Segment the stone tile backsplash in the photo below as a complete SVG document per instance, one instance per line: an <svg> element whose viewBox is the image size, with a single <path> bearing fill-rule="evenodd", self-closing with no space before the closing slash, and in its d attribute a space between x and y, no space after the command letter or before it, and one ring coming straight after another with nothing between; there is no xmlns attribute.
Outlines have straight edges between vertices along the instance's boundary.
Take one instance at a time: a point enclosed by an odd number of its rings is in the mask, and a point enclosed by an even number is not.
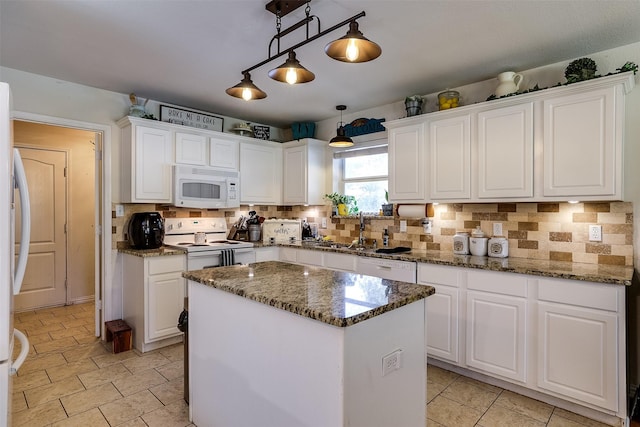
<svg viewBox="0 0 640 427"><path fill-rule="evenodd" d="M502 223L503 233L509 240L509 257L578 262L592 264L633 265L633 208L631 202L585 202L576 204L562 203L528 203L442 204L434 206L432 234L425 235L422 225L422 218L382 217L365 217L366 228L364 234L369 245L374 238L380 247L384 230L388 229L391 247L406 246L416 249L452 252L454 232L464 229L471 231L478 226L490 237L495 223ZM357 217L331 217L331 206L243 206L234 210L203 210L168 207L163 205L131 204L125 206L125 216L116 219L113 205L112 248L126 245L126 222L132 213L146 211L161 211L164 217L225 217L229 226L237 221L240 215L247 215L250 209L267 218L295 219L306 218L308 222L321 224L322 217L328 218L326 230L319 228L319 233L338 242L347 243L359 237L359 221ZM589 242L588 237L588 227L591 223L602 225L602 242ZM400 232L400 220L407 221L407 232Z"/></svg>

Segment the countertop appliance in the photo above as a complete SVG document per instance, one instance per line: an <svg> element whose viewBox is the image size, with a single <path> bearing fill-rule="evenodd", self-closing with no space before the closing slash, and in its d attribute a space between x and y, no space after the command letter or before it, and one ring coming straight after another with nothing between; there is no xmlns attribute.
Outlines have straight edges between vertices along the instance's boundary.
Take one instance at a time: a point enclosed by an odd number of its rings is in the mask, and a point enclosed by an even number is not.
<svg viewBox="0 0 640 427"><path fill-rule="evenodd" d="M227 226L225 218L165 218L165 232L164 245L181 248L187 250L187 270L196 270L221 266L229 264L246 264L255 262L255 253L252 242L243 241L227 240ZM205 243L195 243L196 233L205 233Z"/></svg>
<svg viewBox="0 0 640 427"><path fill-rule="evenodd" d="M174 165L174 171L173 204L178 207L185 207L206 209L211 208L226 208L239 207L239 172L198 166Z"/></svg>
<svg viewBox="0 0 640 427"><path fill-rule="evenodd" d="M157 212L140 212L132 214L128 224L128 240L131 246L136 249L155 249L162 246L164 237L164 221L161 215Z"/></svg>
<svg viewBox="0 0 640 427"><path fill-rule="evenodd" d="M18 150L13 148L11 112L11 96L8 84L0 82L0 426L11 425L12 379L28 355L29 342L23 333L13 328L13 296L20 292L28 257L30 237L30 207L26 176ZM18 259L15 261L16 202L20 204L20 247ZM15 361L11 360L14 347L14 337L20 341L21 351ZM15 200L16 194L15 188L19 193L19 200Z"/></svg>

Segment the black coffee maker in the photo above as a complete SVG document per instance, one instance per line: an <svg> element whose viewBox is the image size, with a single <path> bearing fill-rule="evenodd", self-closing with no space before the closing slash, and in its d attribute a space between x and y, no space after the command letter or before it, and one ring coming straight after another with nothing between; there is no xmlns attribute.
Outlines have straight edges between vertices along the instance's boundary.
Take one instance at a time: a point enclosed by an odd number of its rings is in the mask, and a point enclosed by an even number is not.
<svg viewBox="0 0 640 427"><path fill-rule="evenodd" d="M164 220L158 212L142 212L134 213L131 217L128 226L128 240L132 248L137 249L155 249L162 246L164 237Z"/></svg>

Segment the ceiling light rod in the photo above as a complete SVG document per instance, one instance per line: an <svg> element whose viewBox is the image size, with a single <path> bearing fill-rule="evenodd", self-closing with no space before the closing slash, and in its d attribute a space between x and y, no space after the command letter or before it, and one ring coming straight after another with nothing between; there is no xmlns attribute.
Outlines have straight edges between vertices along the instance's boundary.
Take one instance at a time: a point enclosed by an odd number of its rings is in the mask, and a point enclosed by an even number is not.
<svg viewBox="0 0 640 427"><path fill-rule="evenodd" d="M314 15L308 16L297 23L286 29L281 32L278 28L278 33L273 37L269 45L268 54L271 58L271 50L273 42L277 39L277 52L280 53L280 39L286 35L299 28L306 25L306 40L310 39L309 38L309 23L313 21L313 17L317 20L318 24L318 33L320 33L321 28L321 24L319 18Z"/></svg>
<svg viewBox="0 0 640 427"><path fill-rule="evenodd" d="M243 75L272 61L273 60L278 58L321 37L334 31L362 17L366 16L365 11L363 11L358 14L351 17L315 35L310 37L299 43L285 50L274 55L269 57L261 62L247 69L242 71Z"/></svg>

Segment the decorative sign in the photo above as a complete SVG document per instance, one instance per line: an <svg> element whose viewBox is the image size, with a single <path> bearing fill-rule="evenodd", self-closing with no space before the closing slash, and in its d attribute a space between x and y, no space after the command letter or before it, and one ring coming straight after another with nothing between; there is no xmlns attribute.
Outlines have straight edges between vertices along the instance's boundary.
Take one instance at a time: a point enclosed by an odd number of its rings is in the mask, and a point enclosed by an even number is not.
<svg viewBox="0 0 640 427"><path fill-rule="evenodd" d="M270 136L270 127L268 126L255 125L253 126L254 138L257 138L255 139L269 140Z"/></svg>
<svg viewBox="0 0 640 427"><path fill-rule="evenodd" d="M384 118L380 119L373 119L359 118L344 126L345 134L347 137L351 137L384 131L386 130L384 126L380 124L386 120Z"/></svg>
<svg viewBox="0 0 640 427"><path fill-rule="evenodd" d="M197 112L168 106L166 105L160 105L160 121L183 125L197 128L222 132L223 130L223 119L212 115Z"/></svg>

